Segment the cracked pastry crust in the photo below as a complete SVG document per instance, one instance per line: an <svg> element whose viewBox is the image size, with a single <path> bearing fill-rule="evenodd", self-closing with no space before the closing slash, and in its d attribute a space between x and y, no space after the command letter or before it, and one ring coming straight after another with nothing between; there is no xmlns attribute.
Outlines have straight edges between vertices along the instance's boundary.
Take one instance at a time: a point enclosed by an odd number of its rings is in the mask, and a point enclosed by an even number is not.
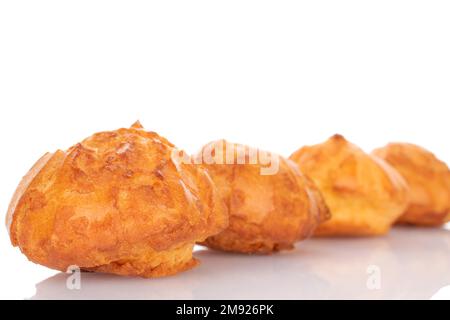
<svg viewBox="0 0 450 320"><path fill-rule="evenodd" d="M334 135L324 143L311 146L306 146L293 153L290 158L299 165L300 169L315 182L322 194L331 212L332 218L319 226L314 235L319 236L361 236L380 235L388 232L391 226L403 212L408 203L408 188L406 183L399 173L383 160L367 154L355 145L350 143L342 135Z"/></svg>
<svg viewBox="0 0 450 320"><path fill-rule="evenodd" d="M386 146L373 151L373 154L383 159L400 172L410 186L410 204L402 216L398 219L398 223L410 224L428 226L438 226L450 221L450 171L448 167L444 162L439 160L434 154L416 145L405 143L391 143Z"/></svg>
<svg viewBox="0 0 450 320"><path fill-rule="evenodd" d="M214 249L234 252L267 254L285 249L292 249L295 242L309 237L317 226L323 221L329 218L329 212L319 192L311 180L305 177L294 163L279 156L275 156L279 164L279 170L274 174L261 175L261 168L266 167L259 161L251 162L249 155L259 151L249 147L220 140L207 145L193 158L200 162L205 150L213 150L214 162L205 165L217 187L226 205L229 215L229 227L217 235L209 237L201 244ZM240 149L243 155L239 164L237 151L231 153L232 163L226 164L226 151Z"/></svg>
<svg viewBox="0 0 450 320"><path fill-rule="evenodd" d="M146 277L166 276L191 268L198 262L191 256L194 243L219 232L227 226L228 220L225 209L207 172L200 166L182 163L173 157L174 150L178 152L170 142L155 133L143 131L141 124L137 123L130 128L95 134L65 151L45 154L24 177L11 201L7 216L7 225L13 246L17 246L32 261L64 272L72 264L85 270Z"/></svg>

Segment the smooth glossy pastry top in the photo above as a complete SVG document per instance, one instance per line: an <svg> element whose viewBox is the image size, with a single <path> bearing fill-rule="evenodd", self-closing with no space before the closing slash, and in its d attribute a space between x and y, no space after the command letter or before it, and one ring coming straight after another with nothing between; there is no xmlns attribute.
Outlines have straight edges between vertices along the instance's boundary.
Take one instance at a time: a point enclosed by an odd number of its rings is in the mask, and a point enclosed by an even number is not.
<svg viewBox="0 0 450 320"><path fill-rule="evenodd" d="M220 140L207 144L195 158L199 162L205 163L210 174L225 202L229 213L229 227L224 231L207 239L203 244L209 247L221 250L248 253L268 253L279 250L292 248L294 243L311 235L314 230L320 223L328 218L328 209L314 184L303 175L294 163L277 155L265 152L249 147Z"/></svg>
<svg viewBox="0 0 450 320"><path fill-rule="evenodd" d="M349 142L342 135L334 135L324 143L303 147L289 157L299 165L300 169L314 181L323 195L332 215L332 219L322 224L317 228L316 235L333 236L343 236L376 235L386 233L392 224L401 214L407 205L408 201L407 185L398 172L381 159L367 154L355 145Z"/></svg>
<svg viewBox="0 0 450 320"><path fill-rule="evenodd" d="M421 225L442 225L450 220L450 171L447 165L430 152L416 145L405 143L391 143L384 147L374 150L373 154L384 159L400 172L410 186L410 204L405 212L397 222Z"/></svg>
<svg viewBox="0 0 450 320"><path fill-rule="evenodd" d="M137 122L132 128L95 134L65 151L45 154L28 173L18 187L8 210L7 223L13 245L18 246L31 261L56 269L65 271L68 266L75 265L87 270L148 277L168 275L191 267L197 263L191 256L194 243L220 231L227 225L227 217L222 202L217 200L217 195L209 176L202 167L180 163L172 158L174 146L156 133L144 131Z"/></svg>

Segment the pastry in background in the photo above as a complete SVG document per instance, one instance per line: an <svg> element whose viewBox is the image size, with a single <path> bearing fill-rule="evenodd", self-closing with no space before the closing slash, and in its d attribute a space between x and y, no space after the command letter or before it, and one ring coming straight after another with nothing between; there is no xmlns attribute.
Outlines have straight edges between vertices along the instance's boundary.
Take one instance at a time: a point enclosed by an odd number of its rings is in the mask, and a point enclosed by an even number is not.
<svg viewBox="0 0 450 320"><path fill-rule="evenodd" d="M285 249L293 249L294 243L310 236L318 225L329 217L329 212L320 193L311 180L305 177L294 163L277 155L265 152L242 145L230 143L220 140L208 144L194 158L196 162L204 164L217 187L226 205L229 215L229 225L227 229L216 235L207 238L202 244L214 249L245 253L257 253L266 254Z"/></svg>
<svg viewBox="0 0 450 320"><path fill-rule="evenodd" d="M312 146L306 146L293 153L289 158L299 165L301 171L313 180L321 192L330 210L332 218L319 226L314 234L318 236L368 236L385 234L403 212L408 203L408 190L407 185L399 173L383 160L367 154L357 146L349 142L342 135L335 135L323 143Z"/></svg>
<svg viewBox="0 0 450 320"><path fill-rule="evenodd" d="M415 145L406 143L391 143L384 147L374 150L373 154L383 159L400 172L410 186L410 204L404 213L397 221L400 223L429 226L438 226L450 221L450 171L447 165L433 154L425 149Z"/></svg>
<svg viewBox="0 0 450 320"><path fill-rule="evenodd" d="M147 277L167 276L191 268L197 263L192 254L194 244L216 234L227 226L227 216L222 202L218 199L214 186L205 170L200 166L188 165L174 160L172 156L177 149L168 141L156 133L143 131L141 124L137 123L130 128L95 134L65 151L45 154L24 177L11 201L7 216L7 225L13 246L18 246L30 261L63 271L74 264L83 270Z"/></svg>

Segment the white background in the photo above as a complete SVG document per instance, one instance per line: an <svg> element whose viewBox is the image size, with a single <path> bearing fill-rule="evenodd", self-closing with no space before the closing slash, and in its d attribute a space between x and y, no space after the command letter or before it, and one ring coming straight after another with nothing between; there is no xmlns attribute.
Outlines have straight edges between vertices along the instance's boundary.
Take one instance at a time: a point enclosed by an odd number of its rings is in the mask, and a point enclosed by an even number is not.
<svg viewBox="0 0 450 320"><path fill-rule="evenodd" d="M450 80L450 1L232 1L90 1L0 1L0 135L1 139L0 178L0 211L5 214L11 196L21 177L44 152L67 147L95 132L127 126L139 119L147 129L158 132L183 149L193 153L210 140L225 138L287 155L303 145L321 142L334 133L341 133L367 151L391 141L407 141L425 146L446 162L450 162L449 134ZM9 242L5 228L0 228L0 298L26 298L34 295L34 284L55 273L28 262Z"/></svg>

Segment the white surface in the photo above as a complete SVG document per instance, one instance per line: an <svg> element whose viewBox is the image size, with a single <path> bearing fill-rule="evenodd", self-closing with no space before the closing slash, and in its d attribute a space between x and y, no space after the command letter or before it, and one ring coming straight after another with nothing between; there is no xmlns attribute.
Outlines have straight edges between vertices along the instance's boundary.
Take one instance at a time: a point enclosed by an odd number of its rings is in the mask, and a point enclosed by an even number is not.
<svg viewBox="0 0 450 320"><path fill-rule="evenodd" d="M393 140L409 141L425 146L450 163L450 151L448 147L450 98L450 1L263 1L232 0L228 1L57 1L0 1L0 131L2 154L0 158L0 212L5 213L12 194L21 177L44 152L67 147L96 131L128 126L139 118L148 129L158 132L189 152L194 152L211 139L224 138L288 155L302 145L320 142L338 131L368 151ZM0 268L0 298L21 298L34 296L34 284L55 273L28 262L18 251L11 248L5 228L0 228L0 250L2 257ZM205 284L198 284L199 279L206 279L210 262L220 269L225 256L202 253L204 264L196 270L167 280L168 286L179 290L161 290L161 296L171 293L174 297L215 295L215 291L205 293ZM427 279L426 270L439 267L428 254L416 246L414 233L405 249L410 255L396 255L383 271L393 275L408 271L397 266L423 264L423 279L416 274L399 289L407 291L409 283ZM384 238L349 241L343 259L337 259L338 270L345 270L347 263L359 258L351 251L365 252L368 261L372 251L389 256ZM250 264L268 270L286 267L291 259L303 261L298 255L253 259L231 256L234 273L222 277L235 277L242 263L251 277ZM304 248L313 251L321 265L308 267L310 271L316 269L327 275L335 270L328 257L319 255L323 247L335 241L311 242ZM292 274L273 281L252 297L277 292L289 296L295 294L286 279L294 279ZM134 294L135 286L164 287L164 281L116 280L123 284L123 293ZM322 283L310 274L306 276L313 289L303 284L301 292L322 292ZM430 297L433 291L424 284L417 287L417 296ZM227 293L245 297L247 291L231 290L231 279ZM357 289L350 285L332 288L356 293ZM445 251L440 236L434 236L438 250ZM251 278L251 285L264 285L264 279ZM372 242L378 250L367 251L366 244ZM449 299L448 290L441 293Z"/></svg>
<svg viewBox="0 0 450 320"><path fill-rule="evenodd" d="M60 273L41 282L36 285L36 293L30 297L34 299L205 299L431 299L448 299L448 290L450 286L450 250L450 230L442 230L406 228L396 228L389 236L369 239L313 239L299 245L295 251L267 256L252 256L224 253L208 250L200 250L196 254L203 264L193 270L167 278L149 280L88 273L81 274L81 290L68 290L66 284L69 274ZM377 266L380 277L380 288L367 287L369 266Z"/></svg>

